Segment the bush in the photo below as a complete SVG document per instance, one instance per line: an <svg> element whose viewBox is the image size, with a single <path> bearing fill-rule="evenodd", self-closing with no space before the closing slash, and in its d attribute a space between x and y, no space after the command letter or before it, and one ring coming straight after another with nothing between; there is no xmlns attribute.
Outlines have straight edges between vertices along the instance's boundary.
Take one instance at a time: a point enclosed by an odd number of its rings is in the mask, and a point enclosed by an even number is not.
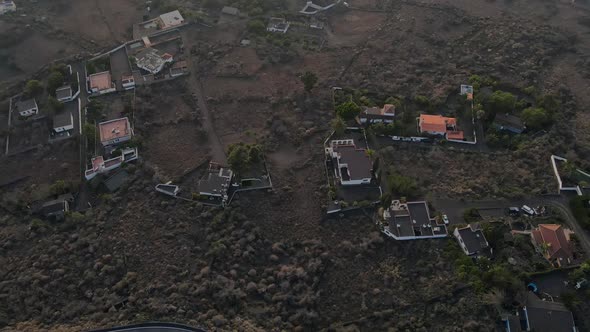
<svg viewBox="0 0 590 332"><path fill-rule="evenodd" d="M489 118L493 118L494 115L498 113L510 113L514 109L516 102L516 97L512 94L508 92L497 90L492 93L486 100L484 104Z"/></svg>
<svg viewBox="0 0 590 332"><path fill-rule="evenodd" d="M252 20L250 21L249 21L247 26L249 31L256 34L260 35L264 33L266 31L266 27L263 21L259 20Z"/></svg>
<svg viewBox="0 0 590 332"><path fill-rule="evenodd" d="M521 117L524 122L528 128L537 130L549 125L552 121L551 117L545 109L541 108L527 108L522 112Z"/></svg>
<svg viewBox="0 0 590 332"><path fill-rule="evenodd" d="M306 73L301 76L301 81L302 81L304 85L305 91L310 92L318 81L318 79L317 75L312 72L307 71Z"/></svg>
<svg viewBox="0 0 590 332"><path fill-rule="evenodd" d="M413 178L409 177L396 173L395 173L388 176L387 181L389 187L393 195L398 196L396 197L403 196L416 196L418 188L416 182Z"/></svg>

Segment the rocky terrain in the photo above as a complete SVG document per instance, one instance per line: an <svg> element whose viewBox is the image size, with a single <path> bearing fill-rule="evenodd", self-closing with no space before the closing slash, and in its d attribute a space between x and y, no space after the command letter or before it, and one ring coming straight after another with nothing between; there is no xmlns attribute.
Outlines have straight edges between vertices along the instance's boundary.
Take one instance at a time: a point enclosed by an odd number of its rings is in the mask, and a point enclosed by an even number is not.
<svg viewBox="0 0 590 332"><path fill-rule="evenodd" d="M344 86L406 101L426 95L434 106L442 106L449 95L475 74L494 80L505 89L518 93L531 86L538 95L555 95L561 104L551 127L511 150L459 151L446 145L426 149L376 145L377 152L392 170L416 179L422 197L455 199L514 198L553 192L556 186L547 160L552 152L563 155L585 167L590 153L589 72L590 47L587 3L581 0L579 6L545 0L503 1L391 1L351 0L353 10L340 9L327 16L326 44L309 47L290 39L257 37L248 31L246 18L210 28L194 25L182 34L194 64L192 76L168 84L136 91L134 117L142 162L127 167L131 180L115 194L95 193L97 204L83 214L71 213L64 222L48 222L31 215L29 205L57 179L77 176L77 145L60 155L48 148L24 158L0 159L3 184L16 175L23 181L0 190L0 328L4 331L75 331L148 321L175 321L222 331L494 331L499 318L495 306L461 277L446 240L395 242L379 233L371 211L344 218L326 219L323 210L327 188L324 175L322 143L329 132L333 111L331 86ZM61 2L40 1L38 8L28 4L31 15L0 22L14 37L2 33L0 56L7 60L0 73L17 80L31 74L51 56L51 61L69 53L98 51L128 38L131 23L142 20L143 7L138 1L79 1L70 9ZM154 184L182 178L208 161L212 153L207 134L213 129L224 147L239 141L263 144L275 190L240 194L231 207L224 210L162 197L154 191ZM26 66L7 54L31 47L35 40L52 52L35 53ZM319 82L311 92L304 92L299 76L307 70L317 74ZM205 128L200 101L209 107L213 128ZM194 93L197 81L205 97L199 101ZM252 39L252 47L238 46L243 37ZM19 85L0 93L6 97L18 91ZM180 1L183 6L194 8L196 2ZM302 2L292 1L288 7L299 8ZM76 28L85 19L92 23Z"/></svg>

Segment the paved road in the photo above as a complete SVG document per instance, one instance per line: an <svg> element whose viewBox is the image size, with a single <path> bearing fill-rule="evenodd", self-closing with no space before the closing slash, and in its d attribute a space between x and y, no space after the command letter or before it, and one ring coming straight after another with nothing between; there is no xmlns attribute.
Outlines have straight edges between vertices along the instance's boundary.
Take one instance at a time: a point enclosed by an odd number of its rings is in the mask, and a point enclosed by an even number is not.
<svg viewBox="0 0 590 332"><path fill-rule="evenodd" d="M87 183L85 178L86 162L86 141L84 135L80 135L80 139L79 143L80 149L80 185L79 190L77 210L86 210L88 207L88 192ZM88 102L88 94L86 89L85 70L84 62L82 62L72 65L72 70L79 75L80 81L80 93L79 98L81 102L80 121L82 128L86 122L86 115L84 110Z"/></svg>
<svg viewBox="0 0 590 332"><path fill-rule="evenodd" d="M464 223L463 216L464 211L472 208L481 209L491 209L495 208L504 209L511 206L515 206L519 207L525 204L532 207L542 205L550 206L560 211L566 222L569 226L576 234L581 245L590 257L590 236L587 231L582 228L571 212L568 205L568 198L563 195L547 195L543 196L532 197L521 200L515 200L511 201L498 199L499 200L466 201L446 199L435 199L432 203L436 210L441 212L447 214L450 220L451 224L459 224Z"/></svg>
<svg viewBox="0 0 590 332"><path fill-rule="evenodd" d="M185 47L189 55L187 58L187 64L191 73L189 78L187 80L190 90L193 95L193 97L197 99L198 106L201 111L202 123L203 128L207 131L208 137L208 143L211 149L212 161L227 165L227 160L225 150L221 141L214 128L209 109L208 109L203 91L203 87L192 61L192 56L190 55L190 51L194 45L193 41L184 29L181 33Z"/></svg>

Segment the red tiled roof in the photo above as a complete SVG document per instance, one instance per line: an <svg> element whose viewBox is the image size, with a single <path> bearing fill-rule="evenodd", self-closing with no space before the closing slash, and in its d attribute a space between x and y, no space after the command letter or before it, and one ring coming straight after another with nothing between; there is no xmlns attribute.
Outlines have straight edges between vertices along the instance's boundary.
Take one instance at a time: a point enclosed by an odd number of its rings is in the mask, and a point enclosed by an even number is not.
<svg viewBox="0 0 590 332"><path fill-rule="evenodd" d="M544 243L548 243L548 253L549 259L554 259L558 258L571 259L573 254L562 226L554 224L539 224L538 230L534 230L532 233L533 238L536 243L540 245Z"/></svg>

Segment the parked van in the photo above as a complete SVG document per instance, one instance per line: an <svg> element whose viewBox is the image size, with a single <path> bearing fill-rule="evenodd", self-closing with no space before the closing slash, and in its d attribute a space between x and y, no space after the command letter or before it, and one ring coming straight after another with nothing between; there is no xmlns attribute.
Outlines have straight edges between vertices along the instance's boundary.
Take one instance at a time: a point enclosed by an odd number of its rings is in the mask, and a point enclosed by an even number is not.
<svg viewBox="0 0 590 332"><path fill-rule="evenodd" d="M521 211L530 216L534 216L536 215L536 211L532 208L526 205L523 205L521 209Z"/></svg>

